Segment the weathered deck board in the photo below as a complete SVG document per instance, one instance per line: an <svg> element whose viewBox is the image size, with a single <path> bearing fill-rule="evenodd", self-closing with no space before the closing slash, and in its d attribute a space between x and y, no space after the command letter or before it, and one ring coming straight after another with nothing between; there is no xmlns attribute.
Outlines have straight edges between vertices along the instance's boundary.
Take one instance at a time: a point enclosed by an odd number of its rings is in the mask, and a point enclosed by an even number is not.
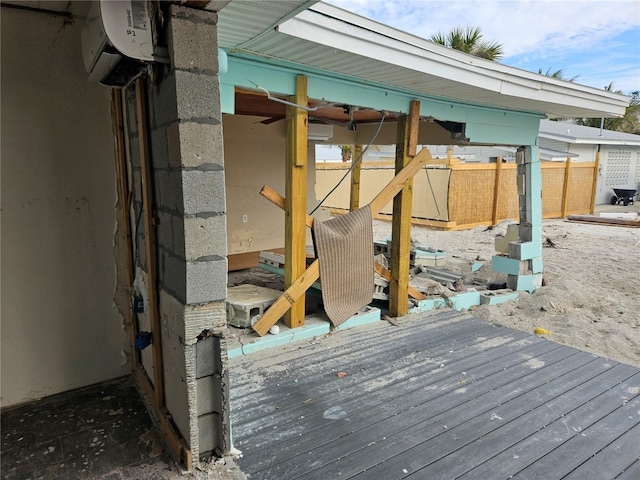
<svg viewBox="0 0 640 480"><path fill-rule="evenodd" d="M640 405L640 370L466 315L444 312L424 318L410 317L395 326L383 323L338 333L314 342L304 342L230 361L233 379L231 404L235 445L245 453L238 463L251 479L315 479L344 478L374 479L427 478L545 478L580 477L580 472L606 472L596 479L628 475L639 467ZM338 379L339 371L348 375Z"/></svg>
<svg viewBox="0 0 640 480"><path fill-rule="evenodd" d="M640 478L640 462L638 459L638 452L632 448L628 448L629 445L640 445L640 433L637 428L632 428L609 444L603 449L595 454L594 458L583 463L566 477L567 480L597 480L611 476L611 472L620 472L631 470L630 467L635 464L637 473L635 478Z"/></svg>

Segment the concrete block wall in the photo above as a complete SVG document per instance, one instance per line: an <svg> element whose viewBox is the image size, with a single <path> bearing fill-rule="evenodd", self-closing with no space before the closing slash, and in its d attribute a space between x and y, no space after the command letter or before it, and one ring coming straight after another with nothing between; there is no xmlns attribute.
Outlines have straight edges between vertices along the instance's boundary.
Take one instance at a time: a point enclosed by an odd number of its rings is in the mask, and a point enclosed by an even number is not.
<svg viewBox="0 0 640 480"><path fill-rule="evenodd" d="M157 32L159 38L166 38L171 64L153 64L146 78L149 132L149 145L152 168L157 282L161 328L166 406L177 429L191 450L194 461L214 453L227 453L230 447L228 379L226 356L226 311L225 307L227 276L226 201L217 51L217 13L163 3L162 32ZM140 165L134 89L127 88L128 149L131 161L133 215L140 225L137 229L138 267L146 271L144 253L144 222L138 222L141 206Z"/></svg>
<svg viewBox="0 0 640 480"><path fill-rule="evenodd" d="M507 273L507 286L514 290L534 291L542 285L543 264L542 259L542 176L538 148L534 146L527 146L519 149L516 155L519 201L519 214L518 237L517 241L509 241L506 256L494 256L492 260L492 268L496 271Z"/></svg>
<svg viewBox="0 0 640 480"><path fill-rule="evenodd" d="M163 338L165 366L165 390L177 389L181 393L167 398L167 408L183 425L178 425L192 452L194 459L229 450L228 380L225 339L226 313L225 307L227 276L226 202L217 51L217 13L170 5L164 13L171 65L148 90L150 107L151 141L157 217L158 279L162 297L160 313L167 339Z"/></svg>

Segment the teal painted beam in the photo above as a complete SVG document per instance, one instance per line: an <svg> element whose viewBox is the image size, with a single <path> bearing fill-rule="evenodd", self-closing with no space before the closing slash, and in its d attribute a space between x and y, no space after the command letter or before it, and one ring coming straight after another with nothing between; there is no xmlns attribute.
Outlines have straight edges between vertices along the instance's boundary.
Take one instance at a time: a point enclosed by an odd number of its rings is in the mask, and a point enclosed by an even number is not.
<svg viewBox="0 0 640 480"><path fill-rule="evenodd" d="M421 104L420 114L424 116L432 116L438 119L466 123L466 134L473 142L509 145L534 144L538 135L540 115L535 113L511 111L464 103L444 98L428 96L405 90L368 82L353 77L341 76L325 71L279 61L271 61L233 54L228 54L228 72L220 77L223 85L256 89L255 83L275 94L291 95L295 92L295 75L304 74L308 79L308 94L311 98L355 105L398 113L408 113L411 100L419 100Z"/></svg>
<svg viewBox="0 0 640 480"><path fill-rule="evenodd" d="M379 322L381 318L381 312L379 308L366 306L367 307L350 318L332 330L335 331L339 331L343 330L373 323Z"/></svg>
<svg viewBox="0 0 640 480"><path fill-rule="evenodd" d="M222 113L233 114L235 113L235 89L233 85L228 85L220 84L220 95L221 111Z"/></svg>

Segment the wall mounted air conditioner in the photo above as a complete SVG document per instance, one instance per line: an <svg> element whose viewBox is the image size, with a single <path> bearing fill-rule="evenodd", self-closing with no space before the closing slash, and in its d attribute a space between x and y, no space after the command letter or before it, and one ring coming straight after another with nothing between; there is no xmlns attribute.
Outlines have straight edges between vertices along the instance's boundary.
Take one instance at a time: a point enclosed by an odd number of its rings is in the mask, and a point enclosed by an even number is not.
<svg viewBox="0 0 640 480"><path fill-rule="evenodd" d="M166 58L154 54L154 50L150 20L146 0L93 0L82 34L82 49L84 64L89 76L89 81L96 81L109 86L123 86L140 71L140 67L144 61L166 61Z"/></svg>
<svg viewBox="0 0 640 480"><path fill-rule="evenodd" d="M308 140L323 141L327 141L333 137L333 125L320 124L310 123L308 126Z"/></svg>

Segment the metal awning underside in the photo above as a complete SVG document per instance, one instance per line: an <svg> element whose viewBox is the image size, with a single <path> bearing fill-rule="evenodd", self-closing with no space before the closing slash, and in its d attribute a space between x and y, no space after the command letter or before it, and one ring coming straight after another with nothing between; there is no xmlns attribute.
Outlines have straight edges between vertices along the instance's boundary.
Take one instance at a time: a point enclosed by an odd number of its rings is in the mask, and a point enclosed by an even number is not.
<svg viewBox="0 0 640 480"><path fill-rule="evenodd" d="M410 91L416 94L515 111L531 112L554 117L611 117L622 116L630 99L625 96L529 72L472 56L444 47L327 4L310 1L281 1L259 2L248 0L233 0L219 12L219 46L234 54L254 55L261 59L293 63L302 66L372 82L402 91Z"/></svg>

